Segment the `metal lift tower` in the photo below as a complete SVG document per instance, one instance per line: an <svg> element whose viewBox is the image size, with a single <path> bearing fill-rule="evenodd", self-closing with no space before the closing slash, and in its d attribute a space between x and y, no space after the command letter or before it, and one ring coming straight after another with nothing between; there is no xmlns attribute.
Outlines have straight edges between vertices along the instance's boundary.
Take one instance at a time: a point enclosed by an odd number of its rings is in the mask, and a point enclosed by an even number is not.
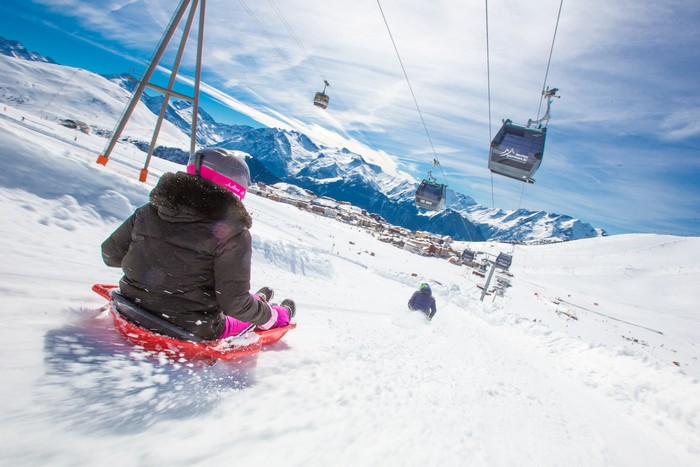
<svg viewBox="0 0 700 467"><path fill-rule="evenodd" d="M148 154L143 168L140 172L139 180L144 183L147 178L149 165L168 105L170 97L186 100L193 103L190 154L195 153L196 134L198 110L205 11L206 0L182 0L162 38L149 64L119 122L104 152L97 158L97 163L106 165L109 160L110 155L117 143L129 119L147 86L163 94L164 98L149 147ZM194 18L199 6L199 20L194 88L193 96L184 95L173 90L182 57ZM185 15L187 8L191 5L167 88L156 85L149 82L180 22Z"/></svg>

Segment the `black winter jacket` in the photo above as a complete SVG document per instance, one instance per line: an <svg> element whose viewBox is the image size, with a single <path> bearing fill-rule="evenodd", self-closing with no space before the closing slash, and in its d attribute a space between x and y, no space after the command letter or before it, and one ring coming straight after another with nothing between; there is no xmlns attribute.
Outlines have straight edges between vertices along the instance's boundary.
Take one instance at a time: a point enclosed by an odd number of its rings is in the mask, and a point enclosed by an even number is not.
<svg viewBox="0 0 700 467"><path fill-rule="evenodd" d="M150 203L137 209L102 245L103 260L109 266L122 268L124 273L120 283L121 293L142 307L206 340L216 339L223 332L225 315L258 325L266 323L271 317L271 309L267 303L255 300L249 293L252 249L249 229L253 223L241 201L233 194L199 177L182 172L164 174L150 194Z"/></svg>

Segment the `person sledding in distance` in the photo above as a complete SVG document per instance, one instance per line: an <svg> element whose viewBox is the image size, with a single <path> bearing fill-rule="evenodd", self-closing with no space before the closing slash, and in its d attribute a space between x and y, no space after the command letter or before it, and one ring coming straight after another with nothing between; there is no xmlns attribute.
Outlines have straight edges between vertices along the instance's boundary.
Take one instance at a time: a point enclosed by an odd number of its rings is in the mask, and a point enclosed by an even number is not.
<svg viewBox="0 0 700 467"><path fill-rule="evenodd" d="M427 283L422 283L417 291L415 291L409 300L408 305L409 309L416 311L419 311L426 315L428 320L432 320L432 319L436 313L436 303L435 299L432 295L432 291Z"/></svg>
<svg viewBox="0 0 700 467"><path fill-rule="evenodd" d="M297 308L292 300L286 299L279 305L270 304L274 293L270 287L263 287L255 294L250 293L252 247L250 229L253 222L242 201L250 184L250 173L246 162L234 152L219 148L198 150L189 159L185 172L164 173L150 194L150 202L139 208L102 243L102 258L108 266L122 268L124 274L119 283L120 294L144 309L205 340L215 340L237 335L255 325L260 331L288 325L295 314Z"/></svg>

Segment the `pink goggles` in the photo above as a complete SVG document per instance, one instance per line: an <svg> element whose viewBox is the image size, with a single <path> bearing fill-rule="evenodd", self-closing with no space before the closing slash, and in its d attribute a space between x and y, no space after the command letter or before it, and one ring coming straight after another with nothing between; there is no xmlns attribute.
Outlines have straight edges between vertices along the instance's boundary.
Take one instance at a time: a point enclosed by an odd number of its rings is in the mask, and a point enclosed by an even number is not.
<svg viewBox="0 0 700 467"><path fill-rule="evenodd" d="M199 174L202 178L206 179L230 191L242 200L245 196L247 189L235 181L203 165L201 165ZM196 174L194 164L190 164L186 168L187 173L192 174Z"/></svg>

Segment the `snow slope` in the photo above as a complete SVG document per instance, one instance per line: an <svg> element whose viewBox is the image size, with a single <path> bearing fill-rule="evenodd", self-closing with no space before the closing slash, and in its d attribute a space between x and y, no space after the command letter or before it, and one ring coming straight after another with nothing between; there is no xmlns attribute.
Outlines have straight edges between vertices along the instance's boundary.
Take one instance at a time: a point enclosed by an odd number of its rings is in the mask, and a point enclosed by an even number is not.
<svg viewBox="0 0 700 467"><path fill-rule="evenodd" d="M13 108L22 112L23 116L32 119L35 127L53 131L56 123L63 119L72 119L84 122L94 130L113 130L117 123L116 115L121 116L132 95L128 91L115 85L105 86L105 78L87 70L40 62L16 59L0 54L0 67L3 71L2 83L0 87L0 97ZM127 138L150 142L157 117L140 101L131 116L121 136ZM164 121L156 144L184 149L189 149L189 137L168 121ZM66 134L72 138L77 137L81 139L82 134L74 130ZM103 150L107 140L104 139L99 150Z"/></svg>
<svg viewBox="0 0 700 467"><path fill-rule="evenodd" d="M548 245L520 247L474 243L464 245L492 257L500 251L513 252L510 283L504 297L480 296L484 279L443 260L417 256L379 241L363 230L251 195L245 201L253 217L253 287L273 285L277 298L294 297L298 306L298 327L276 345L244 361L210 366L171 362L139 352L116 335L100 298L89 290L94 282L117 282L121 272L102 265L99 245L135 207L143 204L158 175L181 167L154 158L147 185L136 181L144 153L120 144L106 168L95 163L105 139L61 127L36 125L37 118L9 106L0 114L0 179L1 327L0 366L4 377L0 395L1 465L229 465L342 466L431 465L490 466L700 466L700 391L697 343L700 335L697 282L700 238L627 235ZM438 301L438 314L431 324L406 310L407 299L421 281L429 281Z"/></svg>

